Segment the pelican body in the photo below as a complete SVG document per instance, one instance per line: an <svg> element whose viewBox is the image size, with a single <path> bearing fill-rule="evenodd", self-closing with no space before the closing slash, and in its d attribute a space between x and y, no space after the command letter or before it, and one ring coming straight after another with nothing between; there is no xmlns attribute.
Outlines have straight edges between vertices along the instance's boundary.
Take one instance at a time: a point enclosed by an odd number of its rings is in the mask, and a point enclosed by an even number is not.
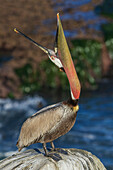
<svg viewBox="0 0 113 170"><path fill-rule="evenodd" d="M19 151L23 148L35 143L42 143L46 156L47 154L46 143L50 142L53 150L54 148L55 150L54 146L53 141L59 137L67 133L73 126L76 120L77 112L79 109L78 102L80 94L80 83L78 78L77 75L69 50L64 34L61 22L59 16L59 14L57 14L57 30L56 35L55 46L54 51L51 50L46 48L35 42L35 41L28 37L24 34L16 29L14 29L15 32L20 34L22 35L31 41L45 52L48 56L51 61L61 70L65 72L69 81L70 87L70 95L71 93L69 100L52 105L44 108L34 114L26 120L23 124L21 128L20 135L17 144Z"/></svg>
<svg viewBox="0 0 113 170"><path fill-rule="evenodd" d="M23 148L32 144L37 143L41 143L45 145L46 143L51 142L61 136L67 133L73 126L75 122L78 109L79 109L79 107L76 102L74 105L70 102L69 101L65 102L61 102L44 108L39 111L31 116L23 123L20 134L17 144L19 151ZM46 149L47 148L44 148L45 152L47 152ZM54 150L54 145L53 148Z"/></svg>

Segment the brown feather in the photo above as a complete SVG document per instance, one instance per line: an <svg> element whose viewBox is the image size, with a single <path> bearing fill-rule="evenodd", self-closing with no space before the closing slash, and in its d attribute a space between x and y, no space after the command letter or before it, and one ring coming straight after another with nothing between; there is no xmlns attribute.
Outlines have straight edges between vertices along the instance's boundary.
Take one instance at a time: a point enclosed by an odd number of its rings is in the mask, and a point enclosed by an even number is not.
<svg viewBox="0 0 113 170"><path fill-rule="evenodd" d="M18 147L20 147L29 146L30 144L38 142L43 143L44 141L43 136L54 127L57 122L60 121L63 116L64 111L63 107L61 103L55 105L53 105L43 109L36 113L25 121L22 126L18 142Z"/></svg>
<svg viewBox="0 0 113 170"><path fill-rule="evenodd" d="M19 149L20 150L24 147L28 146L34 143L43 143L52 142L52 141L68 132L73 126L75 122L76 118L76 109L74 109L67 104L66 103L68 102L62 102L55 105L49 106L43 109L42 109L33 115L24 122L22 126L19 138L17 144L17 146Z"/></svg>

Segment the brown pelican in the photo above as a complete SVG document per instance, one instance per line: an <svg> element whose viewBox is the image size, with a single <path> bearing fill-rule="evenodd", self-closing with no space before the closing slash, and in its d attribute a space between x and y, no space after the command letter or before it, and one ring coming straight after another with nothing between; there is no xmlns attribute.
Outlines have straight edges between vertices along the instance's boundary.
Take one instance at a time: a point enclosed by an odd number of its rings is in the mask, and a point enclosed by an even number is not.
<svg viewBox="0 0 113 170"><path fill-rule="evenodd" d="M50 142L53 150L54 146L53 141L59 137L67 133L73 126L75 122L77 114L77 112L79 109L78 102L80 94L80 89L81 89L79 80L77 76L71 56L64 34L61 22L59 16L59 14L57 14L57 31L56 38L55 51L50 50L44 47L37 43L27 36L16 29L15 28L15 32L20 33L20 34L25 36L26 38L30 40L36 45L42 49L45 53L47 53L52 62L60 68L65 71L66 74L68 78L70 86L70 98L66 101L61 102L44 108L34 114L26 120L23 124L21 128L20 135L17 144L19 151L23 148L35 143L42 143L46 156L47 154L46 143Z"/></svg>

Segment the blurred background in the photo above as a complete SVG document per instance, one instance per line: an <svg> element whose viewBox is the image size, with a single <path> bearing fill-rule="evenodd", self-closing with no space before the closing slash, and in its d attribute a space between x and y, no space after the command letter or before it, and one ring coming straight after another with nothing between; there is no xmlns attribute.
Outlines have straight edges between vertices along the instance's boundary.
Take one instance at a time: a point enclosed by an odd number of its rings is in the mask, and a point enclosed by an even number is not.
<svg viewBox="0 0 113 170"><path fill-rule="evenodd" d="M13 30L15 27L42 45L53 50L56 30L56 13L59 12L61 17L62 22L65 33L73 59L82 87L81 98L79 103L80 107L75 125L69 133L55 141L56 147L75 148L85 149L96 155L104 164L108 170L113 169L113 9L113 0L50 0L46 1L38 0L27 0L21 0L17 1L13 0L1 0L0 7L0 160L16 152L17 152L16 143L22 123L26 118L34 113L42 107L54 103L67 99L69 95L69 85L66 76L62 73L49 61L47 56L39 49L23 37L17 34ZM41 147L41 144L37 144L33 147Z"/></svg>

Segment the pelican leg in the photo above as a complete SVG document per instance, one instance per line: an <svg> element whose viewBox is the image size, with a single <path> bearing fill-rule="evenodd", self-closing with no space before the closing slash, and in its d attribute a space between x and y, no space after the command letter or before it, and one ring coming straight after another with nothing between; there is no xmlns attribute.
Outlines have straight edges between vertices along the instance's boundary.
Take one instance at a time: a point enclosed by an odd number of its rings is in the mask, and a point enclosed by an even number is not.
<svg viewBox="0 0 113 170"><path fill-rule="evenodd" d="M53 151L55 150L55 147L53 142L51 142L51 146Z"/></svg>
<svg viewBox="0 0 113 170"><path fill-rule="evenodd" d="M43 143L43 148L45 152L46 157L48 155L46 145L46 143Z"/></svg>

